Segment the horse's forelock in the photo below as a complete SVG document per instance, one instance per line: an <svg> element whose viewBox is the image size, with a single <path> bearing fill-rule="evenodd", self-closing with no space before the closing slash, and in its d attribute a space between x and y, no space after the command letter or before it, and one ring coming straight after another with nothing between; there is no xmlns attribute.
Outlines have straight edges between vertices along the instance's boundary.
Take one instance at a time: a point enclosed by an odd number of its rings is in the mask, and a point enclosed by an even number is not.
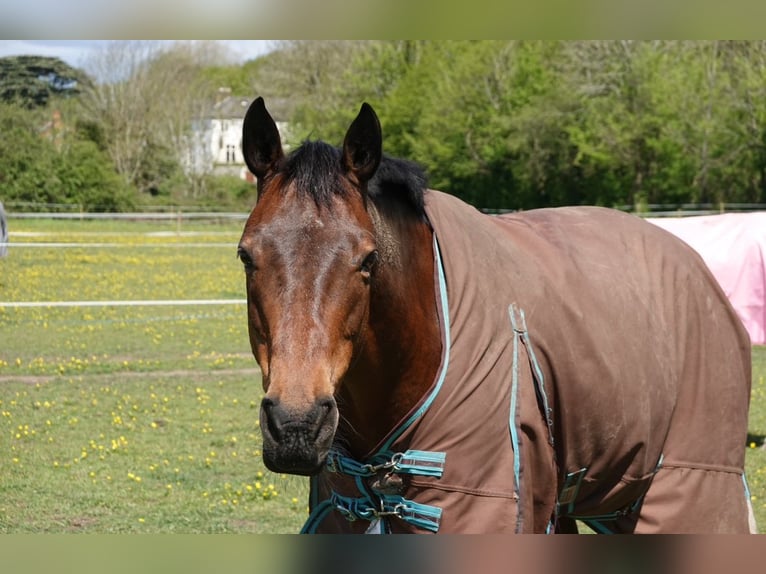
<svg viewBox="0 0 766 574"><path fill-rule="evenodd" d="M319 205L331 207L333 196L344 196L350 188L342 183L341 150L322 141L306 141L286 157L280 169L285 178L284 185L294 184L297 191L310 197ZM427 178L424 171L414 162L384 156L380 166L368 185L368 193L373 202L383 198L394 199L404 207L410 208L419 218L425 218L424 195L427 185Z"/></svg>
<svg viewBox="0 0 766 574"><path fill-rule="evenodd" d="M286 157L281 170L285 177L284 183L288 185L292 182L298 192L310 196L319 205L330 206L334 195L343 195L347 188L341 182L340 159L341 159L340 150L321 141L306 141Z"/></svg>

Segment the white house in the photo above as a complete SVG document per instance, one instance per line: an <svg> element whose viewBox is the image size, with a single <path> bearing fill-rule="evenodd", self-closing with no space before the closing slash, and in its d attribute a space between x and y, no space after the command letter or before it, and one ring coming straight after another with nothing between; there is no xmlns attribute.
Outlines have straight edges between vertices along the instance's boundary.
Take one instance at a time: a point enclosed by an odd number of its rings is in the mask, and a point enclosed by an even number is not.
<svg viewBox="0 0 766 574"><path fill-rule="evenodd" d="M242 153L242 132L244 116L252 100L232 95L229 88L220 88L215 103L207 114L193 122L186 169L198 175L209 173L220 175L226 174L236 176L252 182L254 178L245 165ZM284 141L287 133L287 124L284 120L285 114L285 101L274 100L268 103L270 113L275 121Z"/></svg>

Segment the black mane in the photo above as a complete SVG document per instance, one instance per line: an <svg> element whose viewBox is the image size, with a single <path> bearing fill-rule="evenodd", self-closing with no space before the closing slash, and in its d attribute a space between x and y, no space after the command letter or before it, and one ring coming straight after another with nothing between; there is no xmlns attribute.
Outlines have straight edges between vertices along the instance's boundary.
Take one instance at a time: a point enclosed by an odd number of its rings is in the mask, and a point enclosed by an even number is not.
<svg viewBox="0 0 766 574"><path fill-rule="evenodd" d="M321 141L307 141L286 156L280 169L286 179L287 184L294 182L299 192L308 194L319 205L329 206L334 195L343 195L348 187L341 184L342 171L341 164L342 153L340 149ZM427 185L427 177L423 169L414 162L384 155L376 173L368 183L368 195L375 204L385 199L394 200L412 209L418 217L425 218L424 195Z"/></svg>

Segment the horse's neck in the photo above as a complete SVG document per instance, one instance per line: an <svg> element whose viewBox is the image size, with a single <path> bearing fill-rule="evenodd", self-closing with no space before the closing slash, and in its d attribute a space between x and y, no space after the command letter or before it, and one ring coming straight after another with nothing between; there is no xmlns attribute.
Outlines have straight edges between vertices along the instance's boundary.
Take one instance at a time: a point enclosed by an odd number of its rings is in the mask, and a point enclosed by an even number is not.
<svg viewBox="0 0 766 574"><path fill-rule="evenodd" d="M345 379L339 398L342 424L339 435L353 455L362 456L368 452L393 429L425 394L435 378L441 358L441 340L434 285L434 262L432 232L426 224L399 218L387 221L375 217L381 258L371 289L369 321L358 356Z"/></svg>

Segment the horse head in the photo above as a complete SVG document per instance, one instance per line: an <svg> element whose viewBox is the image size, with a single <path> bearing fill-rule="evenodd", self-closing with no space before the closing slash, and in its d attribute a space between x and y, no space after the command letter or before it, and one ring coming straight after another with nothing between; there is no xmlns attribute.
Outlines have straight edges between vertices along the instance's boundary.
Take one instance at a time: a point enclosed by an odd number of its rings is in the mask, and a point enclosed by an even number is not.
<svg viewBox="0 0 766 574"><path fill-rule="evenodd" d="M367 184L380 164L382 152L381 128L374 110L365 103L347 131L341 150L320 142L307 142L288 156L284 156L279 131L260 97L247 110L243 130L243 151L246 163L258 181L258 200L248 219L237 250L245 269L250 345L262 371L265 394L261 404L260 417L265 465L274 471L310 475L320 471L331 446L339 420L336 390L358 352L370 313L370 284L375 274L378 255L374 223L367 209Z"/></svg>

